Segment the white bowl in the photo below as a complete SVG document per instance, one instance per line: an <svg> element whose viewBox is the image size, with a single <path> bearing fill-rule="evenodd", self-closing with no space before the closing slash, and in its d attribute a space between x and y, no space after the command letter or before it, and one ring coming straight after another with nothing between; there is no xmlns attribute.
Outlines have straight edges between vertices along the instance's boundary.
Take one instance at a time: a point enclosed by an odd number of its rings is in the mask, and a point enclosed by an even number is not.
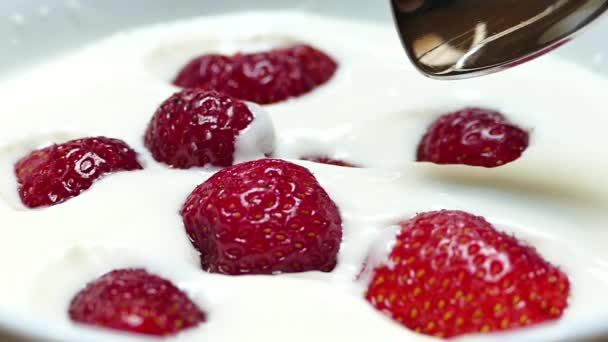
<svg viewBox="0 0 608 342"><path fill-rule="evenodd" d="M264 0L250 1L228 0L221 1L205 0L109 0L98 1L90 0L28 0L12 1L0 1L0 71L6 74L76 47L124 28L194 16L209 15L251 9L295 9L333 15L388 22L392 20L388 0L363 0L359 1L337 0L328 1L318 0L293 1L281 0ZM0 304L0 341L10 342L47 340L54 341L100 341L104 340L121 341L122 337L109 335L104 338L87 330L64 331L29 318L25 315L5 311ZM605 16L582 35L555 53L608 76L608 46L605 39L608 34L608 16ZM592 321L577 322L562 330L548 329L521 332L504 337L483 337L479 340L515 341L608 341L608 316Z"/></svg>

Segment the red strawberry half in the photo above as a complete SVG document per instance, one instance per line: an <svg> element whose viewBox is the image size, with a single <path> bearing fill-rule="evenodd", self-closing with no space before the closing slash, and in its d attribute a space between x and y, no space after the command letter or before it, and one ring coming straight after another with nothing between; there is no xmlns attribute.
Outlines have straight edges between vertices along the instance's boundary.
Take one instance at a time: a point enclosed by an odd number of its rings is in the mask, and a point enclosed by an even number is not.
<svg viewBox="0 0 608 342"><path fill-rule="evenodd" d="M31 208L58 204L78 195L92 185L94 181L109 173L141 169L143 167L138 163L136 153L127 144L120 140L103 137L94 137L74 140L59 144L52 145L32 152L15 164L15 172L18 184L19 194L24 204Z"/></svg>
<svg viewBox="0 0 608 342"><path fill-rule="evenodd" d="M345 161L331 158L327 157L305 157L301 159L303 160L310 161L314 162L319 163L330 165L345 167L357 167L355 165Z"/></svg>
<svg viewBox="0 0 608 342"><path fill-rule="evenodd" d="M527 132L512 124L500 113L492 110L477 108L468 108L442 116L431 125L418 145L417 160L432 162L438 164L462 164L486 167L497 167L513 161L519 158L528 145L529 137Z"/></svg>
<svg viewBox="0 0 608 342"><path fill-rule="evenodd" d="M567 307L570 287L568 277L558 269L547 262L532 248L524 245L512 237L498 231L482 217L474 216L465 212L444 210L424 213L402 223L396 242L386 262L375 269L373 277L365 296L372 305L406 327L424 334L447 338L472 333L497 331L527 326L559 318Z"/></svg>
<svg viewBox="0 0 608 342"><path fill-rule="evenodd" d="M177 168L186 168L209 165L220 166L227 166L232 165L237 151L237 139L252 123L256 117L245 102L212 90L188 89L175 94L161 104L150 122L145 135L145 145L150 151L156 160ZM274 134L269 119L259 118L266 125L252 134L261 135L247 142L246 150L257 150L259 157L272 151ZM256 114L261 115L266 114L259 110Z"/></svg>
<svg viewBox="0 0 608 342"><path fill-rule="evenodd" d="M276 49L264 52L226 56L214 54L201 56L194 59L181 70L174 81L175 85L186 88L193 88L197 87L217 90L238 98L262 104L278 102L288 98L302 95L327 82L334 74L337 68L336 62L323 52L308 45L297 45L292 47Z"/></svg>
<svg viewBox="0 0 608 342"><path fill-rule="evenodd" d="M181 211L186 230L195 248L200 252L202 267L206 271L233 275L246 274L268 274L317 270L329 272L335 267L342 236L341 217L337 207L312 174L305 168L282 160L267 159L239 164L221 170L195 189L187 199Z"/></svg>
<svg viewBox="0 0 608 342"><path fill-rule="evenodd" d="M90 325L140 334L160 336L172 335L205 321L206 315L180 290L169 281L140 269L122 269L110 272L90 283L72 299L69 309L69 316L73 321Z"/></svg>

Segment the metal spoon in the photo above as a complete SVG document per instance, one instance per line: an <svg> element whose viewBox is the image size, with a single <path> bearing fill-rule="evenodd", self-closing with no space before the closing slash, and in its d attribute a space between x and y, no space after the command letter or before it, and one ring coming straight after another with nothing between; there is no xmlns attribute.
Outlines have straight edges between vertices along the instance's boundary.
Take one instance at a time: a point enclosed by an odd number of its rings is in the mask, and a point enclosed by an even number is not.
<svg viewBox="0 0 608 342"><path fill-rule="evenodd" d="M403 45L410 59L423 74L432 78L443 79L459 79L479 76L502 70L522 63L545 53L570 40L573 35L608 9L608 0L391 0L394 14Z"/></svg>

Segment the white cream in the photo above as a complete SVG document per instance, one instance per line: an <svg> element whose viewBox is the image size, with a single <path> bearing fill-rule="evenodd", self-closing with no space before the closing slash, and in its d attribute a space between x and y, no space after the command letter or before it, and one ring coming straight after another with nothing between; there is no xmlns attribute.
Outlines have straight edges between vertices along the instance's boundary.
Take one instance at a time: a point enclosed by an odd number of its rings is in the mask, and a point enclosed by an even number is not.
<svg viewBox="0 0 608 342"><path fill-rule="evenodd" d="M262 158L273 153L275 145L275 134L271 118L264 108L254 103L246 103L253 116L253 120L245 129L240 132L235 141L234 164Z"/></svg>
<svg viewBox="0 0 608 342"><path fill-rule="evenodd" d="M90 329L71 324L66 313L70 298L89 281L110 270L123 267L144 267L180 285L209 315L209 321L170 340L183 341L283 341L423 341L429 338L410 332L374 310L363 300L364 281L355 281L367 256L385 243L391 225L418 212L439 209L460 209L484 216L496 226L535 246L546 259L562 267L572 280L572 303L561 321L531 330L538 337L574 330L584 319L607 316L608 298L604 295L608 280L608 232L605 228L607 191L608 149L603 149L608 118L603 107L607 81L569 63L546 57L495 76L456 82L441 82L424 79L409 66L391 24L379 25L287 12L267 12L198 19L122 33L75 52L0 81L3 117L0 126L0 232L0 268L4 274L0 287L0 313L16 311L48 324L48 333L91 334ZM337 268L331 273L312 272L274 276L228 277L202 272L177 212L192 189L213 174L209 169L172 170L154 161L142 144L143 132L157 106L177 89L169 82L179 65L200 51L236 52L242 45L250 51L291 41L310 42L335 57L341 66L332 81L305 96L265 107L273 123L261 119L259 133L272 126L276 128L276 155L287 158L324 153L370 167L363 169L342 168L305 162L340 207L345 229ZM146 169L109 175L81 195L62 204L38 210L26 210L19 202L11 166L19 157L38 146L75 137L104 135L123 139L138 151ZM413 163L418 140L432 120L443 112L474 105L501 109L513 122L531 130L531 145L520 159L497 170ZM250 138L268 148L259 134ZM517 333L509 333L504 338L519 338ZM110 333L92 331L102 337Z"/></svg>

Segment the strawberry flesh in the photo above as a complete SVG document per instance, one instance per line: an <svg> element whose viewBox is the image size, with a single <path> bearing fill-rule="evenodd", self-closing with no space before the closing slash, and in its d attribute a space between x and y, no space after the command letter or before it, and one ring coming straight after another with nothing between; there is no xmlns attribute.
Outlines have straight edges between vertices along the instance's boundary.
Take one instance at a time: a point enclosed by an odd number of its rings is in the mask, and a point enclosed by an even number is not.
<svg viewBox="0 0 608 342"><path fill-rule="evenodd" d="M417 152L417 160L441 164L461 164L491 168L501 166L518 159L527 147L529 142L529 133L512 124L500 113L492 110L480 108L467 108L456 112L444 115L434 122L420 141Z"/></svg>
<svg viewBox="0 0 608 342"><path fill-rule="evenodd" d="M204 88L217 90L234 97L262 104L274 103L305 94L331 79L337 68L337 64L332 58L321 51L309 45L301 44L290 47L275 49L271 51L227 56L215 54L205 55L195 58L182 69L174 80L175 85L185 88Z"/></svg>
<svg viewBox="0 0 608 342"><path fill-rule="evenodd" d="M365 296L372 305L409 329L428 335L448 338L473 333L499 331L527 326L558 319L567 307L570 287L569 279L566 275L543 259L534 249L519 242L513 237L497 231L483 218L465 212L444 210L424 213L401 223L401 230L386 262L375 269L373 277Z"/></svg>
<svg viewBox="0 0 608 342"><path fill-rule="evenodd" d="M32 152L17 162L14 168L18 184L18 189L22 202L28 207L33 208L58 204L76 196L91 187L96 180L109 173L142 169L142 167L137 160L137 154L124 141L103 137L92 137L74 140L59 144L55 144Z"/></svg>
<svg viewBox="0 0 608 342"><path fill-rule="evenodd" d="M327 157L305 157L301 159L303 160L310 161L314 162L319 163L330 165L345 167L357 167L355 165L345 161L331 158Z"/></svg>
<svg viewBox="0 0 608 342"><path fill-rule="evenodd" d="M169 281L140 269L121 269L107 273L89 284L72 299L69 308L69 317L76 322L111 329L140 334L159 336L173 335L185 329L193 327L206 320L206 314L181 291Z"/></svg>
<svg viewBox="0 0 608 342"><path fill-rule="evenodd" d="M195 166L213 165L222 167L232 165L234 158L236 139L240 132L249 126L254 119L253 114L244 102L216 91L199 89L187 89L173 95L158 108L150 122L145 134L145 145L157 161L165 163L173 167L185 169Z"/></svg>
<svg viewBox="0 0 608 342"><path fill-rule="evenodd" d="M200 253L202 268L206 271L233 275L248 274L272 274L315 270L329 272L335 267L342 236L341 217L337 207L309 170L299 165L276 159L265 159L240 164L221 170L195 189L187 199L181 210L184 226L194 246Z"/></svg>

